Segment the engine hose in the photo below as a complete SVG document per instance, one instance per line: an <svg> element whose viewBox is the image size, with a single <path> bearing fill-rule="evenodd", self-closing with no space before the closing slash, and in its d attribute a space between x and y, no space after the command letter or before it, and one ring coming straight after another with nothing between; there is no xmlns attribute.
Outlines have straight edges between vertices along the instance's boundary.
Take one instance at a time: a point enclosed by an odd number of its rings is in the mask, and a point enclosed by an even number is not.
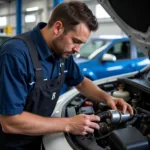
<svg viewBox="0 0 150 150"><path fill-rule="evenodd" d="M138 114L136 109L132 108L134 109L134 115L133 119L127 122L126 121L126 126L131 125L135 123L137 119L137 114Z"/></svg>
<svg viewBox="0 0 150 150"><path fill-rule="evenodd" d="M141 117L146 118L150 118L150 114L145 114Z"/></svg>
<svg viewBox="0 0 150 150"><path fill-rule="evenodd" d="M135 123L137 119L137 117L134 117L132 120L127 122L126 125L126 126L131 125Z"/></svg>
<svg viewBox="0 0 150 150"><path fill-rule="evenodd" d="M145 119L150 118L150 114L145 114L144 113L136 115L137 118L141 118Z"/></svg>
<svg viewBox="0 0 150 150"><path fill-rule="evenodd" d="M99 116L101 120L102 121L106 119L106 118L110 118L111 117L109 111L107 111L97 114Z"/></svg>
<svg viewBox="0 0 150 150"><path fill-rule="evenodd" d="M101 140L107 137L112 133L110 132L102 136L94 138L97 140Z"/></svg>
<svg viewBox="0 0 150 150"><path fill-rule="evenodd" d="M150 114L150 112L142 108L138 107L137 108L136 107L137 111L148 114Z"/></svg>

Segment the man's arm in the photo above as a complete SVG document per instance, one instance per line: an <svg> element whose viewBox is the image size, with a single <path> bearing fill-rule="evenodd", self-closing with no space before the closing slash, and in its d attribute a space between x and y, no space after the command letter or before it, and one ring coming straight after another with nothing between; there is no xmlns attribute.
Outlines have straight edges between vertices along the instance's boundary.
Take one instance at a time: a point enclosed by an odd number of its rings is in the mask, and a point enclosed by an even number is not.
<svg viewBox="0 0 150 150"><path fill-rule="evenodd" d="M23 112L23 113L18 115L4 116L0 116L0 121L2 128L3 132L8 133L15 134L34 135L40 135L56 133L61 132L69 132L73 134L77 134L84 135L88 133L89 132L94 132L94 129L99 129L99 126L94 122L99 121L100 121L100 118L98 116L92 115L79 115L69 118L56 118L44 117L40 116L27 112Z"/></svg>
<svg viewBox="0 0 150 150"><path fill-rule="evenodd" d="M78 85L76 87L83 95L91 99L92 100L97 101L101 101L106 102L107 99L111 98L111 96L102 90L97 86L95 84L94 85L92 81L85 77L84 77L83 81Z"/></svg>
<svg viewBox="0 0 150 150"><path fill-rule="evenodd" d="M133 110L129 104L125 102L122 98L115 98L108 94L104 91L99 88L94 84L93 83L93 82L85 77L84 77L83 81L78 85L76 87L83 95L91 99L92 100L98 101L102 101L108 104L108 106L112 108L113 109L121 108L124 114L127 111L125 110L129 110L130 113L133 114Z"/></svg>

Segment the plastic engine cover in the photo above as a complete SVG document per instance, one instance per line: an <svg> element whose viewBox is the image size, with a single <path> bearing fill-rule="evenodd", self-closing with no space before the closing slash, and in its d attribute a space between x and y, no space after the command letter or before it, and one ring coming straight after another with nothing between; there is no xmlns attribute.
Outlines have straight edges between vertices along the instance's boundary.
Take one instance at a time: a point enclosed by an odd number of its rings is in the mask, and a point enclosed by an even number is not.
<svg viewBox="0 0 150 150"><path fill-rule="evenodd" d="M120 130L115 130L110 134L109 139L109 143L111 148L115 150L149 150L149 145L147 139L143 136L141 132L134 127L127 127L129 128L119 129Z"/></svg>

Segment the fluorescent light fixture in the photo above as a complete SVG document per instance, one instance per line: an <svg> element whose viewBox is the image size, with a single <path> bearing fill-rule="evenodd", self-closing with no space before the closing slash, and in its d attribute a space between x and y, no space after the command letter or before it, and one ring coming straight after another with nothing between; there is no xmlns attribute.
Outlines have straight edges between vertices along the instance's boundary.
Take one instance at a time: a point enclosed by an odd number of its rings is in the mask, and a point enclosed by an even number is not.
<svg viewBox="0 0 150 150"><path fill-rule="evenodd" d="M33 15L26 15L25 18L25 22L28 23L35 22L36 21L36 17L33 13Z"/></svg>
<svg viewBox="0 0 150 150"><path fill-rule="evenodd" d="M30 7L32 8L27 8L26 11L28 12L32 11L36 11L40 8L36 7Z"/></svg>

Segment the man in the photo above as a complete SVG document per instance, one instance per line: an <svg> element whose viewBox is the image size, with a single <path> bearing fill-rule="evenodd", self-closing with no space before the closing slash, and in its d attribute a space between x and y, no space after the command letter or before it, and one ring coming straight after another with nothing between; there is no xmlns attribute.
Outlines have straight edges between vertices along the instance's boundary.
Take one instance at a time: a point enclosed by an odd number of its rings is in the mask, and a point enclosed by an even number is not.
<svg viewBox="0 0 150 150"><path fill-rule="evenodd" d="M85 43L90 35L91 31L96 31L99 26L95 17L89 9L83 2L73 2L63 3L59 5L54 9L48 24L44 23L39 23L33 30L23 34L18 37L13 38L2 45L0 52L0 66L1 70L0 75L0 82L1 86L0 91L0 119L2 130L0 134L1 138L0 144L2 149L17 150L36 150L40 149L42 137L42 135L63 132L67 132L78 135L83 135L94 132L94 129L100 129L96 121L100 121L100 117L93 115L79 115L69 118L52 118L50 117L58 99L61 86L64 82L71 86L75 86L82 94L91 99L97 101L103 100L105 102L113 109L120 108L124 114L127 109L133 115L133 111L130 105L126 103L123 99L114 98L98 88L88 79L83 76L75 62L73 60L72 54L79 53L81 44Z"/></svg>

